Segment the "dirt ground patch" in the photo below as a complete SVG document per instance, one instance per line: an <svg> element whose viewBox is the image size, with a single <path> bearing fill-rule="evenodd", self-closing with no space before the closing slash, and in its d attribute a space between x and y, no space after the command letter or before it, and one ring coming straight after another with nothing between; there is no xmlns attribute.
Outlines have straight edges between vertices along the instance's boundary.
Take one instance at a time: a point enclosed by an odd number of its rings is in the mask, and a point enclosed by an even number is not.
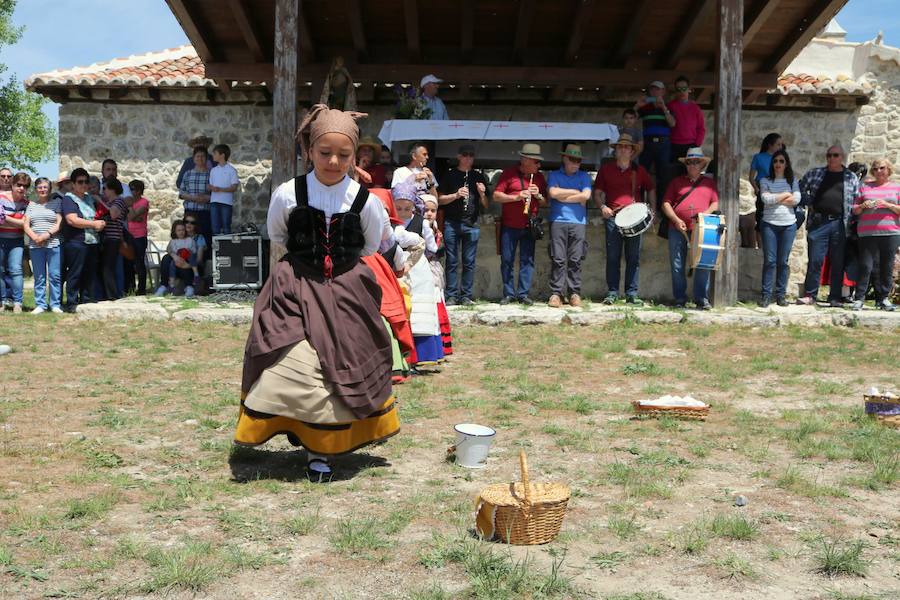
<svg viewBox="0 0 900 600"><path fill-rule="evenodd" d="M279 439L253 451L232 449L245 329L222 325L88 322L49 317L0 317L1 340L17 351L0 359L0 598L137 598L450 598L783 599L900 598L900 432L874 425L862 412L861 393L870 386L894 386L896 379L895 333L846 329L753 329L637 324L628 320L601 327L462 327L454 330L456 354L440 370L397 387L403 430L391 441L338 460L336 480L326 485L310 484L303 473L305 454ZM519 448L527 450L535 479L565 482L574 492L560 538L546 547L510 548L472 538L474 497L485 485L515 479ZM487 468L473 472L444 461L454 423L481 422L498 430ZM631 419L630 399L689 394L714 406L707 423ZM735 495L746 497L746 507L734 506Z"/></svg>

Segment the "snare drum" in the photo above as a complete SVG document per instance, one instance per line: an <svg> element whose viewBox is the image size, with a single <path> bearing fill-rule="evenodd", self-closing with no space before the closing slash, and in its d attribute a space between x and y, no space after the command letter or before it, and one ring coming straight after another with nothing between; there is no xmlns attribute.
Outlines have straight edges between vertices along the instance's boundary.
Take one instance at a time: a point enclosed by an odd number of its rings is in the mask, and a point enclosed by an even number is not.
<svg viewBox="0 0 900 600"><path fill-rule="evenodd" d="M725 243L724 215L707 214L699 213L697 217L697 221L694 225L691 238L691 268L698 269L717 270L720 265Z"/></svg>
<svg viewBox="0 0 900 600"><path fill-rule="evenodd" d="M634 237L642 234L652 225L653 217L647 205L643 203L634 203L623 208L615 215L615 224L624 237Z"/></svg>

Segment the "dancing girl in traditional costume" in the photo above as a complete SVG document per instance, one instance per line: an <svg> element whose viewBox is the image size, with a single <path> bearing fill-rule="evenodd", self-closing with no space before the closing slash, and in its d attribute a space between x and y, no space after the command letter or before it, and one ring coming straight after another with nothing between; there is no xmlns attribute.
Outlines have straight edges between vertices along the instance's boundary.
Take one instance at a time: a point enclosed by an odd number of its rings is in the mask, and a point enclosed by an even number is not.
<svg viewBox="0 0 900 600"><path fill-rule="evenodd" d="M325 480L333 473L329 458L393 436L400 426L391 386L392 358L392 334L381 315L382 289L371 267L360 258L377 253L383 241L394 235L382 203L347 175L353 170L359 134L355 119L364 115L328 109L325 105L315 105L304 119L297 134L305 164L314 170L282 184L273 193L266 222L274 253L286 249L286 253L275 265L254 306L254 316L245 351L241 408L234 442L253 447L283 433L293 445L303 445L308 451L308 470L314 479Z"/></svg>

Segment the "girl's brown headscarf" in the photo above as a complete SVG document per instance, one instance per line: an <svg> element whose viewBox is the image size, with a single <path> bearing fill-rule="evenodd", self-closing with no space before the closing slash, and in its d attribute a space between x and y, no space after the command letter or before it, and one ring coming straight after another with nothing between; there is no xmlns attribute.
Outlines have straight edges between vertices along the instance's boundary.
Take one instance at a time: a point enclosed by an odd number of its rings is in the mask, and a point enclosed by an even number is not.
<svg viewBox="0 0 900 600"><path fill-rule="evenodd" d="M357 148L359 139L359 129L356 123L357 119L368 117L367 113L344 111L329 108L324 104L317 104L312 107L304 118L297 132L296 139L300 146L303 159L307 169L311 166L310 149L317 139L328 133L340 133L346 135L351 141L355 152Z"/></svg>

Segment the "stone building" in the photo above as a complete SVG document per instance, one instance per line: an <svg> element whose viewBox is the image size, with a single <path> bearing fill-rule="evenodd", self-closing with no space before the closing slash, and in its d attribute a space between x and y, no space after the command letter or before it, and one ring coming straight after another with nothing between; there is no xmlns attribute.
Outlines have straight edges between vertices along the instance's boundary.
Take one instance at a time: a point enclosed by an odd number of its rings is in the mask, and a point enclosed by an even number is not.
<svg viewBox="0 0 900 600"><path fill-rule="evenodd" d="M181 163L191 153L185 142L197 132L233 147L232 160L243 183L235 204L234 223L264 223L271 183L272 125L271 93L264 84L241 83L222 91L216 82L205 77L205 68L192 47L188 46L88 66L32 75L25 86L61 104L59 124L60 170L67 171L79 165L97 173L104 157L116 158L123 179L143 178L152 203L150 237L165 240L171 220L181 213L174 182ZM900 158L900 49L882 45L880 38L862 43L847 42L840 27L834 21L818 37L813 39L781 75L776 89L746 98L742 119L743 161L747 170L763 136L774 130L783 135L798 174L824 163L824 151L830 144L841 143L848 150L850 161L867 161L882 155L897 163ZM497 93L490 102L447 101L451 118L535 121L618 122L622 109L635 101L629 97L603 97L585 92L583 100L555 106L524 100L520 89L515 103L505 103ZM642 295L663 298L670 296L667 249L654 235L647 235L642 253ZM493 226L482 227L476 294L487 297L500 296L499 261L494 252ZM365 134L375 136L384 120L393 117L393 85L385 82L361 97L360 108L371 115L361 125ZM759 286L761 251L741 249L741 297L754 299ZM597 298L605 292L602 254L594 250L586 261L586 294ZM800 234L792 254L792 292L804 275L806 259L805 235ZM539 249L535 293L546 293L547 254ZM595 249L603 245L598 215L593 213L588 242ZM746 177L742 182L742 205L754 201ZM318 98L318 91L307 86L304 99ZM708 109L710 98L701 94L700 103ZM708 134L706 151L712 153L712 136ZM708 130L712 131L712 113L707 110Z"/></svg>

